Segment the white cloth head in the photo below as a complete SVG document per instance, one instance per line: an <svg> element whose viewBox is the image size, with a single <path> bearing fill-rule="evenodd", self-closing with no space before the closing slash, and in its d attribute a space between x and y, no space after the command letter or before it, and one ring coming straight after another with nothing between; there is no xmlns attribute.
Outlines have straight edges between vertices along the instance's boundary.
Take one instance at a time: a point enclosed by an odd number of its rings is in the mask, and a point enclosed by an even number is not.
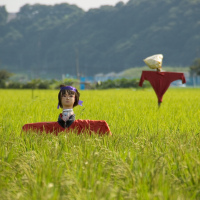
<svg viewBox="0 0 200 200"><path fill-rule="evenodd" d="M155 69L162 68L162 64L163 56L162 54L158 54L151 56L144 59L144 61L151 69Z"/></svg>

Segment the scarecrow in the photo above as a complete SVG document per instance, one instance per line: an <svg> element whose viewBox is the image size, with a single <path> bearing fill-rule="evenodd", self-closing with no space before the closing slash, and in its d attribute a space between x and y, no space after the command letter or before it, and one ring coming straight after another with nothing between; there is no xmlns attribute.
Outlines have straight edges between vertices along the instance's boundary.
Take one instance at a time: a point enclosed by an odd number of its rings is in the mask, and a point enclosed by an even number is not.
<svg viewBox="0 0 200 200"><path fill-rule="evenodd" d="M162 54L158 54L146 58L144 61L151 69L156 69L156 71L142 71L142 74L140 79L139 86L142 87L144 80L148 80L152 86L157 96L158 100L158 105L159 107L162 102L162 99L164 94L167 90L172 82L176 80L182 80L183 85L186 82L184 74L185 73L171 72L163 72L162 67L162 62L163 56Z"/></svg>
<svg viewBox="0 0 200 200"><path fill-rule="evenodd" d="M74 107L79 105L82 106L83 101L79 100L80 94L77 89L71 86L61 85L60 90L58 94L58 106L57 108L61 107L63 112L59 114L58 121L56 122L42 122L25 124L22 128L22 130L26 132L30 130L32 130L36 132L40 132L53 133L57 136L59 132L67 132L74 131L78 134L80 134L84 132L88 132L91 136L92 133L96 133L100 135L112 135L108 125L105 120L80 120L82 119L75 120L75 115L73 111Z"/></svg>

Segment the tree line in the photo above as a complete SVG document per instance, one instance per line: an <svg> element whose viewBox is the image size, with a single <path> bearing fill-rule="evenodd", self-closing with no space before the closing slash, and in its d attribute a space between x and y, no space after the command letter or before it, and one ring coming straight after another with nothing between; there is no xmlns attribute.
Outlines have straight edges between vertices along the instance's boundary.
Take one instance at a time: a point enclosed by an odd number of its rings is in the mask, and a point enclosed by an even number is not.
<svg viewBox="0 0 200 200"><path fill-rule="evenodd" d="M6 70L0 70L0 88L9 89L58 89L59 85L63 84L68 85L79 87L81 83L79 79L67 78L60 80L53 79L49 80L45 79L46 80L38 79L31 79L33 80L23 82L18 80L19 81L14 81L10 80L10 77L14 75L14 74ZM121 88L138 88L139 86L139 78L131 78L133 79L127 78L117 78L119 79L108 80L101 82L96 82L92 83L86 82L88 83L83 83L81 84L85 84L85 88L88 89L100 89ZM200 58L196 58L192 63L189 68L190 70L190 75L191 77L195 77L200 76ZM150 83L147 81L143 83L143 88L148 87L150 87Z"/></svg>
<svg viewBox="0 0 200 200"><path fill-rule="evenodd" d="M88 89L100 89L121 88L138 88L139 79L128 79L124 78L112 80L108 80L103 82L97 82L91 83L87 82L85 83L81 83L80 80L76 79L70 79L68 78L61 80L52 79L50 80L34 79L27 82L13 81L9 79L13 74L5 70L0 70L0 88L7 89L58 89L60 84L75 86L79 89L80 84L85 84L85 88ZM150 85L149 83L145 83L143 87L149 87Z"/></svg>
<svg viewBox="0 0 200 200"><path fill-rule="evenodd" d="M0 69L5 69L14 72L33 73L38 77L47 77L57 78L60 74L83 75L90 76L99 73L107 73L112 71L119 72L132 67L144 66L143 59L148 56L159 53L164 55L163 65L172 66L189 66L195 59L200 57L200 21L200 0L130 0L125 4L120 2L114 6L103 6L97 9L91 9L86 12L74 5L70 5L66 3L50 6L37 4L33 5L26 4L22 7L13 20L8 21L8 13L3 5L0 8Z"/></svg>

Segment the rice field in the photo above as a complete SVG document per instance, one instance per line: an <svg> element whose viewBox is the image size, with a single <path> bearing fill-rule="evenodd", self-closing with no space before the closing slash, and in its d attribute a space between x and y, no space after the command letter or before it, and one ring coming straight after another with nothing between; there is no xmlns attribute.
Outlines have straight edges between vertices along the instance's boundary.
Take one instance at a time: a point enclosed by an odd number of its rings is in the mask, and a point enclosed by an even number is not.
<svg viewBox="0 0 200 200"><path fill-rule="evenodd" d="M31 90L0 90L0 200L30 200L64 200L68 199L79 200L112 200L121 199L130 200L134 199L141 200L171 200L200 199L200 89L190 88L169 88L164 96L162 106L158 109L156 95L152 89L139 90L127 89L92 91L80 91L81 95L80 99L84 101L83 106L75 107L74 111L77 119L105 120L108 124L113 135L104 137L60 133L58 137L51 134L24 133L20 130L25 123L52 121L56 121L61 110L57 109L57 90L34 90L33 95Z"/></svg>

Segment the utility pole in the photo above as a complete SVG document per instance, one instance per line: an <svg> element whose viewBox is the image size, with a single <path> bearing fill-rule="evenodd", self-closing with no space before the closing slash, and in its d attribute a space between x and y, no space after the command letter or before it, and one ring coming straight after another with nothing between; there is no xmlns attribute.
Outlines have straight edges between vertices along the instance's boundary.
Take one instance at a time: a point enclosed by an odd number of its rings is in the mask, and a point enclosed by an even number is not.
<svg viewBox="0 0 200 200"><path fill-rule="evenodd" d="M80 79L79 68L79 51L77 47L75 47L76 55L76 67L77 79L79 80Z"/></svg>

